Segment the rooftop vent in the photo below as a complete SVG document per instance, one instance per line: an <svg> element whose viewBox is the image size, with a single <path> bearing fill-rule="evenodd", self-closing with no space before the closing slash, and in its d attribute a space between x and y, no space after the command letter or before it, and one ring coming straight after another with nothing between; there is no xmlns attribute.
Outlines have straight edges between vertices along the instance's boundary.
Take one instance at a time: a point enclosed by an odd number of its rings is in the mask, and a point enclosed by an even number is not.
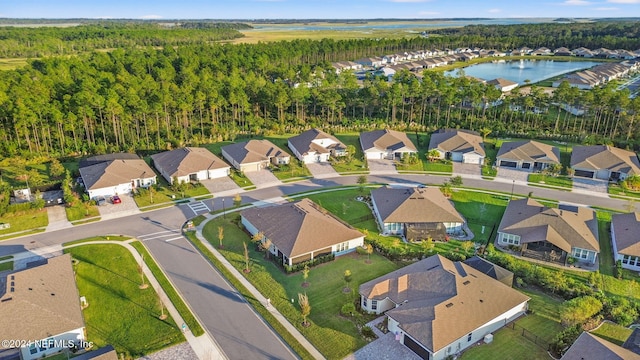
<svg viewBox="0 0 640 360"><path fill-rule="evenodd" d="M463 282L463 285L467 285L470 284L470 281L466 280L468 281Z"/></svg>
<svg viewBox="0 0 640 360"><path fill-rule="evenodd" d="M449 308L453 306L455 304L451 303L449 303L445 305L447 306L445 307Z"/></svg>

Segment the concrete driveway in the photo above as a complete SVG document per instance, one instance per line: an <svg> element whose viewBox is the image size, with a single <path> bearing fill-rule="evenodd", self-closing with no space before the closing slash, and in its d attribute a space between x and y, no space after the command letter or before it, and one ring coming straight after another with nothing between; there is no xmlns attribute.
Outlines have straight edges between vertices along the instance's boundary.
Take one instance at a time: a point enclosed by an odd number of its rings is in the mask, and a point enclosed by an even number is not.
<svg viewBox="0 0 640 360"><path fill-rule="evenodd" d="M221 192L238 189L240 188L229 176L225 176L225 177L213 179L201 180L201 184L207 188L211 194L215 194Z"/></svg>
<svg viewBox="0 0 640 360"><path fill-rule="evenodd" d="M46 229L48 231L52 231L72 227L72 225L67 218L65 209L65 205L56 205L47 208L47 212L49 221L49 223Z"/></svg>
<svg viewBox="0 0 640 360"><path fill-rule="evenodd" d="M511 169L507 168L499 167L498 168L497 176L503 178L507 178L505 179L527 182L528 180L528 175L531 173L526 171L520 170Z"/></svg>
<svg viewBox="0 0 640 360"><path fill-rule="evenodd" d="M264 170L246 172L244 173L247 178L258 188L260 188L280 185L281 181L269 170L263 169Z"/></svg>
<svg viewBox="0 0 640 360"><path fill-rule="evenodd" d="M398 174L398 173L393 160L385 160L387 159L375 160L371 159L366 161L367 163L371 174Z"/></svg>
<svg viewBox="0 0 640 360"><path fill-rule="evenodd" d="M121 199L121 204L112 204L111 198L107 198L107 200L105 204L97 207L103 220L106 219L114 218L136 214L141 212L140 211L131 194L121 194L117 196Z"/></svg>
<svg viewBox="0 0 640 360"><path fill-rule="evenodd" d="M453 171L454 175L462 174L467 175L472 175L481 176L481 169L480 165L476 164L468 164L456 162L453 162Z"/></svg>
<svg viewBox="0 0 640 360"><path fill-rule="evenodd" d="M338 174L332 166L327 162L315 162L311 163L305 164L311 173L314 178L325 178L338 176Z"/></svg>
<svg viewBox="0 0 640 360"><path fill-rule="evenodd" d="M585 178L577 177L573 177L573 192L583 192L587 191L603 193L607 194L608 190L608 182L604 180L589 179Z"/></svg>

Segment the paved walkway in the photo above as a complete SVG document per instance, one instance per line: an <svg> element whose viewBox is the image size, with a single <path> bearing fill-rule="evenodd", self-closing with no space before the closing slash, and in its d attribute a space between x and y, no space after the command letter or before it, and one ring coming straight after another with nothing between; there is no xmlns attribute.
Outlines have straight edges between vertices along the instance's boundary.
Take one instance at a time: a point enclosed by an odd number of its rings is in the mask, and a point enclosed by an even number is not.
<svg viewBox="0 0 640 360"><path fill-rule="evenodd" d="M386 316L382 316L366 324L368 325L379 338L359 349L354 353L346 357L344 360L369 360L373 359L380 360L396 360L400 359L405 360L420 360L421 358L408 348L395 339L395 334L390 332L386 334L379 330L375 325L383 321Z"/></svg>
<svg viewBox="0 0 640 360"><path fill-rule="evenodd" d="M238 279L248 290L260 303L264 304L273 316L277 319L280 324L284 326L289 333L296 338L307 351L312 355L314 359L326 359L299 331L273 306L267 306L267 300L249 281L218 252L219 251L207 241L202 234L202 230L207 222L217 217L222 216L222 214L210 215L212 214L205 214L206 220L204 221L196 227L196 236L207 249L224 265L226 269L232 273L234 277Z"/></svg>

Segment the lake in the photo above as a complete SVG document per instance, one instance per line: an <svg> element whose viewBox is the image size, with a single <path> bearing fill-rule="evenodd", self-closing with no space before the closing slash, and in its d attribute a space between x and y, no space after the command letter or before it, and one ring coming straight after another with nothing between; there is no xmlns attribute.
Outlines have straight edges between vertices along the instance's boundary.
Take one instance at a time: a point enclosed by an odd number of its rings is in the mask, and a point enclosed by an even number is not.
<svg viewBox="0 0 640 360"><path fill-rule="evenodd" d="M470 76L486 80L491 80L497 78L504 78L523 85L527 79L532 83L534 83L553 77L567 73L590 68L601 63L600 62L584 61L577 62L565 61L543 60L522 60L506 61L503 60L499 61L473 65L463 68L464 74ZM457 76L459 69L445 72L446 75Z"/></svg>

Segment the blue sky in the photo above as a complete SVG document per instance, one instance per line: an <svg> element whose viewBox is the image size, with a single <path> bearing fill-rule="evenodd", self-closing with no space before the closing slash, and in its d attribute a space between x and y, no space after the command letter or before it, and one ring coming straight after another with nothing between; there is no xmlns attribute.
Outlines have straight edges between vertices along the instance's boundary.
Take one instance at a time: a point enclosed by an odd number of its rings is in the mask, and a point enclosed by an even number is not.
<svg viewBox="0 0 640 360"><path fill-rule="evenodd" d="M42 0L0 0L0 17L21 18L97 18L196 19L202 18L219 19L304 19L315 18L338 19L361 18L426 18L479 17L506 18L513 17L640 17L640 0L435 0L226 0Z"/></svg>

